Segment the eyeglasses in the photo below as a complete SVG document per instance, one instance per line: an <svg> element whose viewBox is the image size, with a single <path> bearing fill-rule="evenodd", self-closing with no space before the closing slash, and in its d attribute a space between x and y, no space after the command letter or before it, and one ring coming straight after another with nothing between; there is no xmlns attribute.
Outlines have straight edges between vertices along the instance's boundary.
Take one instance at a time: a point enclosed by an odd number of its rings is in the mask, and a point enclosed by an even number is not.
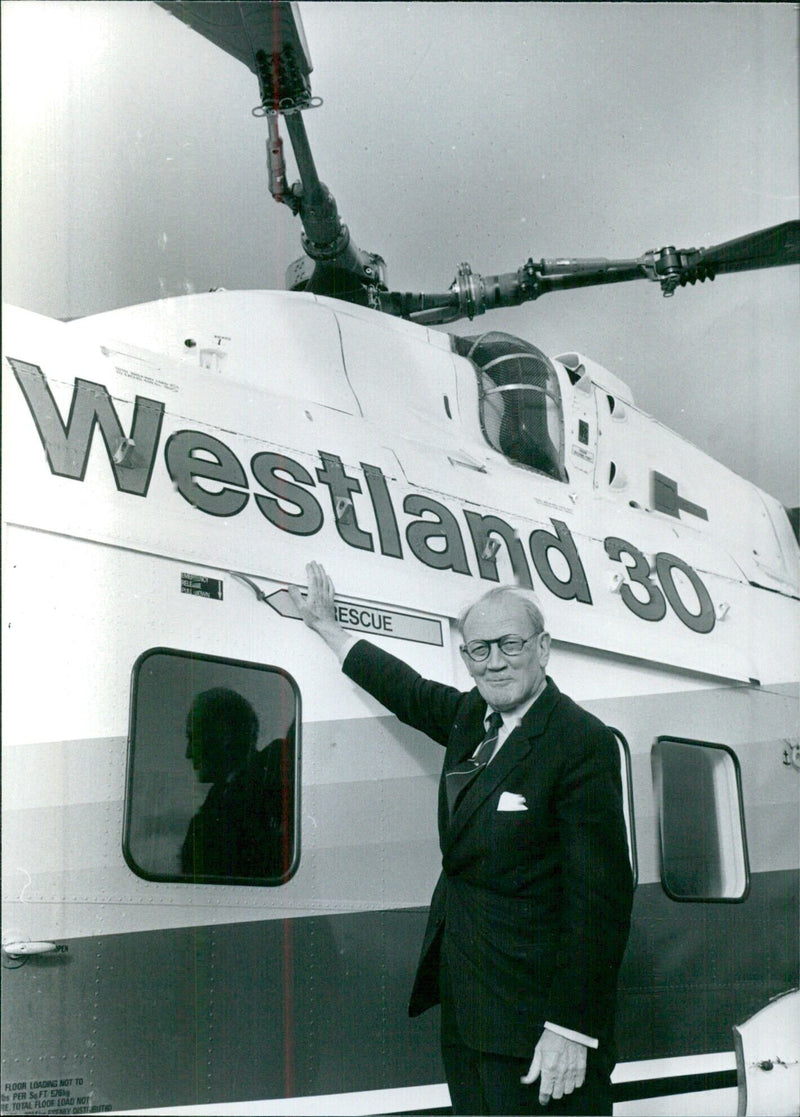
<svg viewBox="0 0 800 1117"><path fill-rule="evenodd" d="M489 658L492 644L496 644L501 653L509 657L514 657L521 654L525 645L532 640L536 639L542 633L535 633L526 639L516 635L507 635L491 640L476 640L461 646L461 650L472 660L476 662L483 662Z"/></svg>

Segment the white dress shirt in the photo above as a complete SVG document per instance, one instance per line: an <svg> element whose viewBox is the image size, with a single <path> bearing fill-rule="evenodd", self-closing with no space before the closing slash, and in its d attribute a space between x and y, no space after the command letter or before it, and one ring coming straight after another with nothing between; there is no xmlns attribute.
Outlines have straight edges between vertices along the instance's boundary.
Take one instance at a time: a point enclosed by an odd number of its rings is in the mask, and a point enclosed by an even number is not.
<svg viewBox="0 0 800 1117"><path fill-rule="evenodd" d="M512 731L516 728L532 706L544 691L547 681L543 681L540 687L534 695L518 706L511 710L499 712L502 719L502 724L499 729L497 742L489 763L496 757L500 749ZM494 711L493 707L488 707L484 720L484 725L487 732L489 728L489 718Z"/></svg>

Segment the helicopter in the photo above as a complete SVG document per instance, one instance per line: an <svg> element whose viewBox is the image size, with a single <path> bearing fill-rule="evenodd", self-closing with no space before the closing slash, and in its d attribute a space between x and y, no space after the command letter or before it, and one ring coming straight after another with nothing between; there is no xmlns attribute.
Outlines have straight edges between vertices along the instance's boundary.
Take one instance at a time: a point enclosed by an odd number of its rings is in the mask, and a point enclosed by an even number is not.
<svg viewBox="0 0 800 1117"><path fill-rule="evenodd" d="M667 245L628 259L531 258L505 274L481 275L462 263L450 287L433 293L393 291L383 257L357 247L315 165L302 115L313 107L310 55L296 4L188 2L158 4L253 71L266 124L269 193L301 221L304 256L287 269L287 292L212 290L61 321L9 307L4 335L6 663L4 855L4 1107L9 1112L447 1112L433 1019L405 1020L405 996L439 859L432 823L440 758L430 745L350 686L298 621L288 594L312 551L338 572L340 623L399 653L422 672L465 686L454 622L466 598L501 580L539 591L554 633L554 673L582 704L616 728L636 885L634 925L620 984L615 1112L732 1112L745 1083L761 1076L790 1094L796 1065L788 1031L766 1034L767 1047L740 1067L733 1027L798 983L793 938L797 908L797 648L800 557L782 504L641 411L624 380L579 351L552 355L501 329L453 334L435 328L572 289L646 279L677 301L719 277L800 263L800 222L784 223L702 249ZM205 794L187 749L187 717L202 693L235 690L257 714L259 756L282 752L281 821L268 868L188 872L180 851ZM281 130L287 132L301 179L289 185Z"/></svg>

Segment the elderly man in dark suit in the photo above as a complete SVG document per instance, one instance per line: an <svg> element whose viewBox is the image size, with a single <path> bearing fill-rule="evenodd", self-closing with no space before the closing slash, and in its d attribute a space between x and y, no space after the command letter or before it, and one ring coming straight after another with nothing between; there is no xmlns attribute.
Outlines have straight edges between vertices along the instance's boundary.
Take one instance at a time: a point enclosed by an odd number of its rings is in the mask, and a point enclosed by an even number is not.
<svg viewBox="0 0 800 1117"><path fill-rule="evenodd" d="M623 812L618 748L612 731L565 696L545 673L551 641L534 594L514 587L495 587L468 609L459 620L463 659L476 687L467 693L421 677L405 663L344 631L334 619L334 586L321 565L310 563L308 597L289 591L305 622L339 655L345 673L401 719L446 747L439 796L439 833L444 866L434 894L409 1009L412 1016L442 1002L442 1053L455 1114L553 1113L611 1114L610 1074L614 1064L613 1023L617 976L629 930L632 885Z"/></svg>

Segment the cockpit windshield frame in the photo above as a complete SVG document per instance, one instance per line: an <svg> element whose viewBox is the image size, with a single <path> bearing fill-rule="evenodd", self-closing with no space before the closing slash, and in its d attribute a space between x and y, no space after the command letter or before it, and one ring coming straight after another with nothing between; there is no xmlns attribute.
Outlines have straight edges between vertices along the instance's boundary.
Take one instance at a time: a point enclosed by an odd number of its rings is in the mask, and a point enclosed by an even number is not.
<svg viewBox="0 0 800 1117"><path fill-rule="evenodd" d="M491 447L516 465L531 469L560 481L568 480L564 460L564 420L560 386L554 364L540 349L515 336L495 330L475 337L455 338L456 351L469 359L475 368L478 380L480 425L484 436Z"/></svg>

